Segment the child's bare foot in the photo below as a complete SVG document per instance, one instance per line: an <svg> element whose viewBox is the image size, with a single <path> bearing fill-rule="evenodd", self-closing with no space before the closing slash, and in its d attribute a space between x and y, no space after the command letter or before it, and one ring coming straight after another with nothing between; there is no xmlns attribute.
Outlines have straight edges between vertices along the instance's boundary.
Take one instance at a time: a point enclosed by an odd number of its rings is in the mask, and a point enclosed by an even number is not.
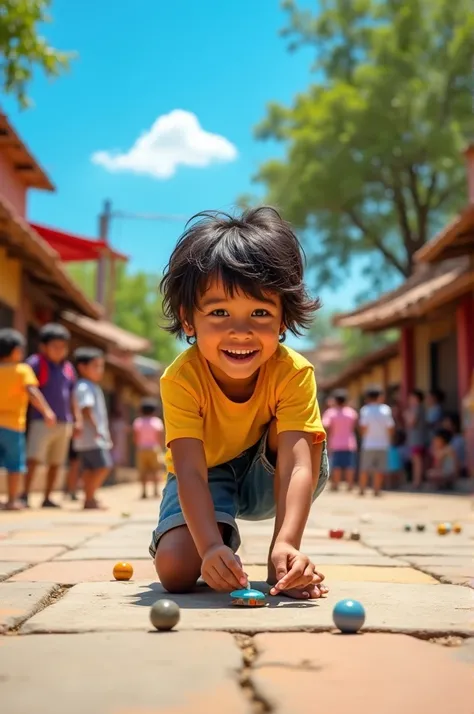
<svg viewBox="0 0 474 714"><path fill-rule="evenodd" d="M10 511L17 511L24 510L25 507L23 503L19 500L14 500L10 501L7 501L3 506L5 510Z"/></svg>
<svg viewBox="0 0 474 714"><path fill-rule="evenodd" d="M91 509L92 510L100 510L104 511L109 509L107 507L103 505L95 499L89 499L91 500L86 500L84 504L84 509L87 510Z"/></svg>

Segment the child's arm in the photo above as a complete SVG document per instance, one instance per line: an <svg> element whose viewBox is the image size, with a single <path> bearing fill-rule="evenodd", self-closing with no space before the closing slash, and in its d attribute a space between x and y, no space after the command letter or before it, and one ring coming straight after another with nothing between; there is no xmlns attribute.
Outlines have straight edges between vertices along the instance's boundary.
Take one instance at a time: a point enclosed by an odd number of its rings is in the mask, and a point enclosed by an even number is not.
<svg viewBox="0 0 474 714"><path fill-rule="evenodd" d="M71 411L73 416L74 424L74 432L76 436L82 431L83 427L83 416L74 390L71 390Z"/></svg>
<svg viewBox="0 0 474 714"><path fill-rule="evenodd" d="M207 481L207 467L203 444L200 440L192 438L179 438L170 443L177 481L180 504L188 527L202 561L202 576L211 588L220 591L228 591L246 586L248 581L239 561L230 548L224 545L215 516L214 506Z"/></svg>
<svg viewBox="0 0 474 714"><path fill-rule="evenodd" d="M313 433L291 431L281 433L278 438L278 469L276 477L279 481L276 508L276 523L282 524L277 536L272 553L272 560L276 571L277 583L270 593L275 594L279 591L308 585L313 581L314 567L308 557L303 555L299 550L302 538L311 507L314 488L313 479L313 469L319 474L322 444L313 444Z"/></svg>
<svg viewBox="0 0 474 714"><path fill-rule="evenodd" d="M53 426L57 422L56 416L41 392L38 387L32 385L28 385L27 388L28 397L30 402L42 415L46 424L49 426Z"/></svg>

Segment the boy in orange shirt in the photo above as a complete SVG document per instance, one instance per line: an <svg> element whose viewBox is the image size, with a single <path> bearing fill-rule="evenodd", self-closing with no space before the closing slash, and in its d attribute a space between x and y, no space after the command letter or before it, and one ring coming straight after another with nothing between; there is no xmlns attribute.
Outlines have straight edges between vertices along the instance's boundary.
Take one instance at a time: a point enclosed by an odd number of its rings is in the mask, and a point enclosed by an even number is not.
<svg viewBox="0 0 474 714"><path fill-rule="evenodd" d="M235 518L255 520L277 516L268 558L268 581L273 595L283 594L300 599L318 598L328 590L314 564L299 549L311 505L327 483L328 471L325 437L318 406L313 366L302 356L282 344L287 330L297 335L308 326L320 303L309 296L303 283L303 252L292 230L272 208L258 208L236 218L223 214L200 214L200 220L185 231L171 257L162 284L165 314L170 320L169 332L186 337L192 345L167 368L160 382L164 410L168 476L159 517L150 548L161 584L172 593L192 590L200 574L211 588L222 592L244 587L249 583L236 552L241 542Z"/></svg>
<svg viewBox="0 0 474 714"><path fill-rule="evenodd" d="M38 388L38 381L30 366L22 363L25 344L24 337L14 329L0 329L0 467L7 469L8 499L4 507L8 510L20 510L24 507L17 501L21 474L26 470L26 453L25 432L27 408L29 401L40 411L48 425L52 425L57 421L55 416Z"/></svg>

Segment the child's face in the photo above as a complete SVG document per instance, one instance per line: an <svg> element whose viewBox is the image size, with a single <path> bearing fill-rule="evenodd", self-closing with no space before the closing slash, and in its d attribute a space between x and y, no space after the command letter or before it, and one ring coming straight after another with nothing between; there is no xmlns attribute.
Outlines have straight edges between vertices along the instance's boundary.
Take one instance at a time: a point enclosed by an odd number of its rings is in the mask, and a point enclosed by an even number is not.
<svg viewBox="0 0 474 714"><path fill-rule="evenodd" d="M97 358L92 360L86 364L81 364L78 368L81 377L88 379L93 382L97 383L101 381L104 373L104 358Z"/></svg>
<svg viewBox="0 0 474 714"><path fill-rule="evenodd" d="M41 345L41 350L45 357L52 362L58 364L64 361L67 357L69 349L68 343L64 340L56 339Z"/></svg>
<svg viewBox="0 0 474 714"><path fill-rule="evenodd" d="M446 446L445 440L438 436L434 436L433 439L432 444L434 451L438 452L443 450Z"/></svg>
<svg viewBox="0 0 474 714"><path fill-rule="evenodd" d="M233 380L244 380L254 374L275 352L279 343L279 337L283 329L281 298L277 295L268 293L264 302L237 292L230 298L220 281L213 281L199 301L198 306L194 313L194 326L183 325L187 336L196 336L198 348L209 363Z"/></svg>
<svg viewBox="0 0 474 714"><path fill-rule="evenodd" d="M410 394L408 397L408 403L410 407L417 407L420 403L418 397L414 394Z"/></svg>

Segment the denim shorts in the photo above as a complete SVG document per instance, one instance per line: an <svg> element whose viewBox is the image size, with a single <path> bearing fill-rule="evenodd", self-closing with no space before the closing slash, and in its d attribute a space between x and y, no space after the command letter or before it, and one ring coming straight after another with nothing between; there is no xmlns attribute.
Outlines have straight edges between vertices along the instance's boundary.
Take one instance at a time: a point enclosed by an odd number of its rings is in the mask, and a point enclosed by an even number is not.
<svg viewBox="0 0 474 714"><path fill-rule="evenodd" d="M9 473L24 473L26 470L26 441L24 432L0 427L0 467L3 467Z"/></svg>
<svg viewBox="0 0 474 714"><path fill-rule="evenodd" d="M113 462L110 450L97 447L97 448L90 449L77 452L79 457L82 470L96 470L106 468L113 468Z"/></svg>
<svg viewBox="0 0 474 714"><path fill-rule="evenodd" d="M240 537L235 518L247 520L262 520L274 517L275 513L274 484L275 466L271 464L267 456L267 432L258 443L227 463L213 467L208 472L208 483L214 505L216 522L228 525L224 532L224 541L235 553L240 545ZM152 535L152 539L149 550L151 556L155 557L157 546L161 537L168 531L186 523L179 501L176 476L169 473L160 509L158 524ZM313 502L324 489L328 481L329 471L326 442L323 445L319 480L313 496Z"/></svg>
<svg viewBox="0 0 474 714"><path fill-rule="evenodd" d="M356 463L355 452L348 450L334 450L331 455L330 462L331 460L331 468L339 468L344 469L355 468Z"/></svg>

